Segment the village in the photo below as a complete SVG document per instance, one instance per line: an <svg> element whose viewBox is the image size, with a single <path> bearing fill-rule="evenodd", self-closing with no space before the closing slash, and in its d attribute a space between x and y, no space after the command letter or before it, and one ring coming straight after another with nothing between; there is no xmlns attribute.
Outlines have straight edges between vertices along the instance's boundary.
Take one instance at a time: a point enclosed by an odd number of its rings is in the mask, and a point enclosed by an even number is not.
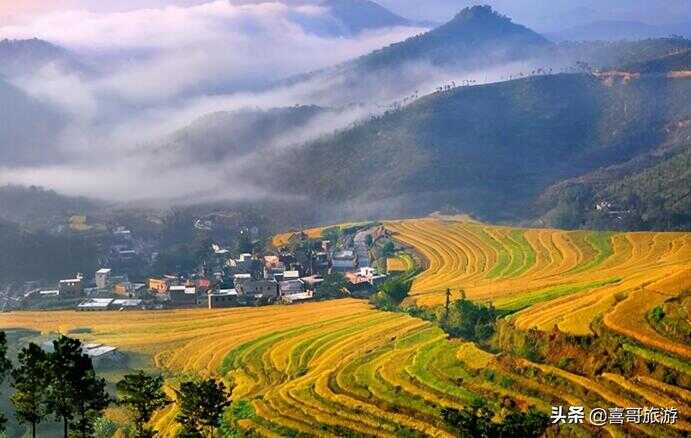
<svg viewBox="0 0 691 438"><path fill-rule="evenodd" d="M186 273L163 273L134 281L126 274L105 265L90 275L80 273L71 278L61 279L53 288L37 288L27 291L17 304L17 308L71 308L81 311L161 310L165 309L206 307L210 309L277 304L288 304L349 296L367 298L388 279L386 256L392 254L394 246L385 228L378 224L368 224L357 227L344 228L334 227L315 237L301 231L290 233L281 245L268 244L253 252L235 254L218 244L211 244L209 255L198 270ZM130 240L129 231L119 228L114 231L123 242ZM117 247L117 251L132 251L124 244Z"/></svg>

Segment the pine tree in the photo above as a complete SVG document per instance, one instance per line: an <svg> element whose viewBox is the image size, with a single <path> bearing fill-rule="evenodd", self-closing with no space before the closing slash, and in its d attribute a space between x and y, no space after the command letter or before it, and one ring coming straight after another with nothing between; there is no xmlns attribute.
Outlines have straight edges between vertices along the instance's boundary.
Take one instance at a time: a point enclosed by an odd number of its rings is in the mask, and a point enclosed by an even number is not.
<svg viewBox="0 0 691 438"><path fill-rule="evenodd" d="M47 377L49 369L48 364L48 355L36 344L30 343L27 347L23 348L18 355L18 367L12 370L12 387L16 390L11 399L19 423L26 423L31 425L32 438L36 438L36 427L47 415L45 389L49 382Z"/></svg>
<svg viewBox="0 0 691 438"><path fill-rule="evenodd" d="M7 375L12 369L12 365L10 361L7 357L7 349L8 351L6 334L4 331L0 331L0 384L3 383ZM6 428L7 419L4 415L0 413L0 434L4 432Z"/></svg>
<svg viewBox="0 0 691 438"><path fill-rule="evenodd" d="M82 353L82 343L78 340L62 336L57 340L53 342L55 352L48 354L51 381L48 387L47 405L50 412L58 419L62 420L64 437L68 438L70 426L74 428L80 437L86 437L92 434L94 421L101 415L111 400L105 390L106 384L105 380L96 376L91 359L86 355Z"/></svg>
<svg viewBox="0 0 691 438"><path fill-rule="evenodd" d="M154 436L157 431L145 427L155 412L171 403L163 390L164 380L162 376L147 375L142 369L136 373L125 375L123 379L117 383L118 398L118 404L125 406L134 411L135 419L136 438L143 438Z"/></svg>
<svg viewBox="0 0 691 438"><path fill-rule="evenodd" d="M193 381L183 382L177 394L177 400L180 413L176 419L183 427L181 435L187 437L203 436L204 431L208 431L208 436L214 436L214 431L219 425L223 412L231 403L230 394L226 389L224 384L213 379L205 379L197 382Z"/></svg>

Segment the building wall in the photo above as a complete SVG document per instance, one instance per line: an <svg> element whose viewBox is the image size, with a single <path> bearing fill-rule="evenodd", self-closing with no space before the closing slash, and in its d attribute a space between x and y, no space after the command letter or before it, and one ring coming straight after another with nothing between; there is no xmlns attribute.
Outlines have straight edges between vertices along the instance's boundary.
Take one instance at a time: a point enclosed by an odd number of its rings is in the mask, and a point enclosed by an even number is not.
<svg viewBox="0 0 691 438"><path fill-rule="evenodd" d="M160 279L153 279L153 278L148 280L148 286L150 290L163 294L168 292L169 286L169 285L168 281Z"/></svg>
<svg viewBox="0 0 691 438"><path fill-rule="evenodd" d="M264 280L262 281L246 281L236 285L236 290L237 288L239 294L244 295L258 295L260 294L265 296L278 297L278 284L274 281Z"/></svg>
<svg viewBox="0 0 691 438"><path fill-rule="evenodd" d="M83 296L84 292L83 283L80 281L73 282L68 283L62 282L59 285L59 296L63 298L75 298Z"/></svg>
<svg viewBox="0 0 691 438"><path fill-rule="evenodd" d="M230 295L220 296L208 295L208 305L209 309L233 307L238 305L238 301L236 296Z"/></svg>
<svg viewBox="0 0 691 438"><path fill-rule="evenodd" d="M106 274L100 273L96 273L95 275L95 279L96 287L100 289L104 289L107 287L109 274L107 272Z"/></svg>

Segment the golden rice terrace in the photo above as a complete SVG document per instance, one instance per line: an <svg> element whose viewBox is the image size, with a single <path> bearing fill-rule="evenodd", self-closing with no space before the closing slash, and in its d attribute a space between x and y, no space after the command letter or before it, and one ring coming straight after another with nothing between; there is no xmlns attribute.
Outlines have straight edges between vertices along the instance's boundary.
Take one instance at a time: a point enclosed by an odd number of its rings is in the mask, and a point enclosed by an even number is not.
<svg viewBox="0 0 691 438"><path fill-rule="evenodd" d="M461 408L478 398L486 399L497 413L508 399L521 409L531 406L548 414L553 405L596 407L675 407L680 417L674 425L627 424L619 426L566 425L560 430L582 436L687 436L691 429L691 346L678 332L650 321L650 310L659 307L688 325L688 290L691 286L691 233L603 233L509 228L423 218L385 223L395 239L427 259L427 267L414 281L408 302L426 306L443 303L447 287L457 296L462 288L471 301L490 302L511 314L501 324L492 353L464 340L450 338L439 327L406 314L374 310L367 302L350 299L264 308L87 314L72 312L4 314L0 318L0 327L64 332L88 326L92 331L79 336L119 346L122 350L147 354L172 376L190 373L215 374L234 384L233 400L252 407L239 422L240 426L266 436L457 436L441 417L442 408ZM176 431L173 408L156 416L154 425L171 437ZM540 341L545 350L539 360L520 353L530 339ZM608 357L615 349L628 358L629 367L613 367ZM407 268L406 257L388 262L400 270Z"/></svg>

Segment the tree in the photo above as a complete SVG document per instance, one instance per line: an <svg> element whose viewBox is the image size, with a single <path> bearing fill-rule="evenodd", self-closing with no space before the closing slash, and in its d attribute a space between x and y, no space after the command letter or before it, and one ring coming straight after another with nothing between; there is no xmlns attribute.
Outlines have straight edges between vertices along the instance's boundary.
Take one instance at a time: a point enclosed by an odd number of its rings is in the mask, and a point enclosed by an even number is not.
<svg viewBox="0 0 691 438"><path fill-rule="evenodd" d="M101 415L111 400L105 390L106 386L105 380L96 376L91 359L86 355L82 353L82 345L79 340L63 336L53 342L54 352L48 355L51 381L47 389L47 404L49 412L53 413L56 418L62 420L64 437L67 438L71 426L77 431L79 436L84 437L91 436L93 432L94 421Z"/></svg>
<svg viewBox="0 0 691 438"><path fill-rule="evenodd" d="M322 230L322 237L326 240L330 241L333 246L335 247L340 239L342 237L343 233L341 228L337 226L328 228Z"/></svg>
<svg viewBox="0 0 691 438"><path fill-rule="evenodd" d="M441 325L444 330L452 336L480 342L486 340L494 333L497 316L497 312L491 304L486 306L474 303L468 299L462 298L453 302L447 310L443 309L443 315L439 315L438 320L442 321Z"/></svg>
<svg viewBox="0 0 691 438"><path fill-rule="evenodd" d="M46 394L45 389L49 382L47 377L49 369L47 353L34 343L30 343L27 347L23 348L18 355L18 367L12 370L12 387L16 390L11 399L19 423L26 423L31 425L32 437L36 438L36 426L47 417L46 404Z"/></svg>
<svg viewBox="0 0 691 438"><path fill-rule="evenodd" d="M348 282L344 275L336 272L325 275L323 282L316 286L315 295L315 299L321 299L336 298L343 295L343 289L347 288Z"/></svg>
<svg viewBox="0 0 691 438"><path fill-rule="evenodd" d="M516 411L509 414L505 417L503 422L499 426L499 436L503 438L539 438L550 424L550 420L548 416L538 411L531 407L527 413Z"/></svg>
<svg viewBox="0 0 691 438"><path fill-rule="evenodd" d="M177 393L177 401L180 412L176 419L182 426L182 430L179 436L190 437L203 436L203 432L207 430L207 436L214 436L214 430L219 426L223 412L231 403L230 394L223 383L211 378L206 380L196 381L189 381L182 383Z"/></svg>
<svg viewBox="0 0 691 438"><path fill-rule="evenodd" d="M397 276L388 279L375 294L373 294L369 301L378 308L387 309L393 309L400 305L409 294L411 283L407 277Z"/></svg>
<svg viewBox="0 0 691 438"><path fill-rule="evenodd" d="M134 411L135 419L135 438L144 438L156 435L155 430L146 428L146 424L148 423L155 412L171 403L163 390L164 378L159 375L149 375L140 369L137 373L125 375L116 385L119 397L118 403L129 408Z"/></svg>
<svg viewBox="0 0 691 438"><path fill-rule="evenodd" d="M388 241L382 246L381 253L382 257L386 258L391 256L394 255L395 251L395 246L393 242L392 241Z"/></svg>
<svg viewBox="0 0 691 438"><path fill-rule="evenodd" d="M240 253L252 253L254 250L254 245L251 238L249 231L245 230L242 230L238 238L237 247L237 251Z"/></svg>
<svg viewBox="0 0 691 438"><path fill-rule="evenodd" d="M0 331L0 384L2 384L7 375L12 369L12 365L10 361L7 357L7 349L8 351L6 334L4 331ZM0 433L4 432L5 430L7 419L4 415L0 414Z"/></svg>
<svg viewBox="0 0 691 438"><path fill-rule="evenodd" d="M461 435L476 438L487 438L495 436L495 431L492 423L493 413L488 407L486 402L481 399L476 399L469 405L460 410L449 408L442 409L442 417L446 423L461 432Z"/></svg>
<svg viewBox="0 0 691 438"><path fill-rule="evenodd" d="M527 413L520 412L512 409L500 424L492 421L494 414L484 399L477 399L461 410L450 408L445 408L441 410L442 417L447 424L460 432L460 435L476 438L536 438L542 435L550 423L549 417L533 408L529 409Z"/></svg>

